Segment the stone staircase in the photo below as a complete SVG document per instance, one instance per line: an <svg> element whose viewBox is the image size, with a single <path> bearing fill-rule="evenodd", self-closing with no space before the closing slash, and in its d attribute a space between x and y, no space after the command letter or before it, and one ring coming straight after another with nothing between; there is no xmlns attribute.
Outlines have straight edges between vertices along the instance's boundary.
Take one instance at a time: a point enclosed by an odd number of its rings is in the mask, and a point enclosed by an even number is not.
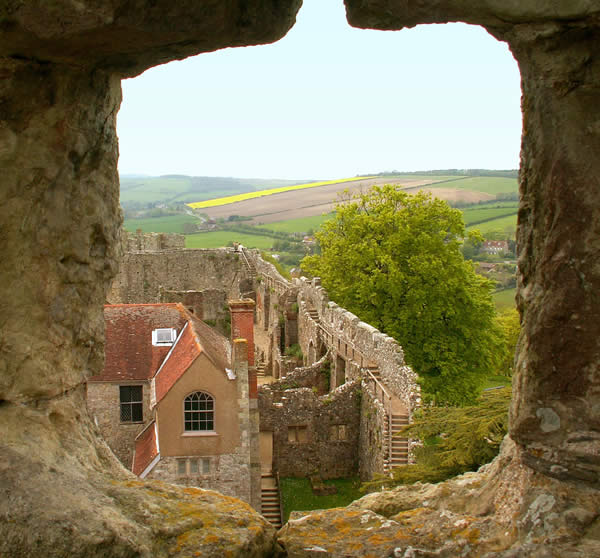
<svg viewBox="0 0 600 558"><path fill-rule="evenodd" d="M409 424L409 415L403 412L404 407L400 401L386 388L392 399L388 407L386 404L385 422L383 430L383 434L385 447L384 468L384 473L389 474L393 468L408 464L408 438L402 437L400 433L403 427ZM386 385L378 367L375 363L368 363L365 367L373 378L381 385ZM376 397L382 402L383 395L376 388ZM390 429L390 409L391 411L391 432Z"/></svg>
<svg viewBox="0 0 600 558"><path fill-rule="evenodd" d="M408 439L401 437L400 432L404 426L409 425L409 416L406 414L392 414L391 421L391 433L389 429L389 422L387 412L386 415L386 423L384 427L384 437L386 441L391 438L391 453L384 461L384 472L389 473L396 467L408 464Z"/></svg>
<svg viewBox="0 0 600 558"><path fill-rule="evenodd" d="M318 324L320 321L319 315L316 309L308 308L307 311L308 314L313 321Z"/></svg>
<svg viewBox="0 0 600 558"><path fill-rule="evenodd" d="M255 266L251 259L248 258L244 250L240 250L241 257L241 261L245 269L248 276L254 280L257 276L257 271Z"/></svg>
<svg viewBox="0 0 600 558"><path fill-rule="evenodd" d="M261 513L272 525L278 529L282 526L281 510L280 505L279 491L276 478L271 474L263 474L261 480Z"/></svg>
<svg viewBox="0 0 600 558"><path fill-rule="evenodd" d="M258 362L255 367L256 371L257 378L262 378L266 377L266 372L265 374L266 368L266 364L263 362Z"/></svg>

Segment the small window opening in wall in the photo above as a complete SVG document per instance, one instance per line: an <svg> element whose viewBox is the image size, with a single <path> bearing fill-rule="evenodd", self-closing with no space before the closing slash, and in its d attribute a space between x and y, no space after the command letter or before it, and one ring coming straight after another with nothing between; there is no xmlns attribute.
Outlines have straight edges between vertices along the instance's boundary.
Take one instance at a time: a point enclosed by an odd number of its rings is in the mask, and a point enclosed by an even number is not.
<svg viewBox="0 0 600 558"><path fill-rule="evenodd" d="M301 425L297 426L288 426L288 442L293 443L304 443L308 442L307 429L306 425Z"/></svg>
<svg viewBox="0 0 600 558"><path fill-rule="evenodd" d="M193 475L206 474L210 474L210 458L181 458L177 459L177 474L180 476Z"/></svg>
<svg viewBox="0 0 600 558"><path fill-rule="evenodd" d="M175 329L171 328L160 328L152 331L152 344L155 346L165 346L172 345L176 339L177 334Z"/></svg>
<svg viewBox="0 0 600 558"><path fill-rule="evenodd" d="M143 422L143 386L119 386L120 402L120 422Z"/></svg>
<svg viewBox="0 0 600 558"><path fill-rule="evenodd" d="M347 438L347 432L346 425L330 425L329 439L332 441L345 441Z"/></svg>

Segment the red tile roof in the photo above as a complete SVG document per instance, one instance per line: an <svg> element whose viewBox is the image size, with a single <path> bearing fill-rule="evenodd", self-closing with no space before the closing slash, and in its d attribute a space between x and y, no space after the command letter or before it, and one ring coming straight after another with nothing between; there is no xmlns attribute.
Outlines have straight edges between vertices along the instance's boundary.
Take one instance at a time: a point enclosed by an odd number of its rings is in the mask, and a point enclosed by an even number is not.
<svg viewBox="0 0 600 558"><path fill-rule="evenodd" d="M121 304L119 305L106 305L104 309L105 323L105 366L101 375L92 377L89 381L125 381L150 379L158 369L170 350L172 346L152 346L152 331L161 328L175 328L179 334L189 317L182 304Z"/></svg>
<svg viewBox="0 0 600 558"><path fill-rule="evenodd" d="M168 357L155 375L155 383L156 403L160 401L200 354L202 349L195 335L192 327L187 323Z"/></svg>
<svg viewBox="0 0 600 558"><path fill-rule="evenodd" d="M190 315L188 322L173 348L155 375L155 387L156 403L160 402L172 387L186 371L200 354L204 353L219 369L223 370L229 366L229 349L227 339L201 321Z"/></svg>
<svg viewBox="0 0 600 558"><path fill-rule="evenodd" d="M140 476L159 454L159 448L158 448L156 423L153 419L140 434L135 438L135 444L132 468L133 473Z"/></svg>

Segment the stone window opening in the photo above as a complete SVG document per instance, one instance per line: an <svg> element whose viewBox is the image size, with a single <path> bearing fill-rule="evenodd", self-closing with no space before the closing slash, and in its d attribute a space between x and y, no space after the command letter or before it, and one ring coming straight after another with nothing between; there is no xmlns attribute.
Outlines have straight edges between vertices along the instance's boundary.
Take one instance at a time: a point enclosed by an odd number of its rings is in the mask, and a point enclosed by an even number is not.
<svg viewBox="0 0 600 558"><path fill-rule="evenodd" d="M347 441L347 429L346 425L342 424L338 424L336 425L330 425L329 432L329 441Z"/></svg>
<svg viewBox="0 0 600 558"><path fill-rule="evenodd" d="M288 426L288 443L308 443L307 425L296 425L294 426Z"/></svg>
<svg viewBox="0 0 600 558"><path fill-rule="evenodd" d="M143 422L143 387L140 385L135 385L133 386L119 386L120 410L120 421L123 423L134 423Z"/></svg>
<svg viewBox="0 0 600 558"><path fill-rule="evenodd" d="M177 472L178 476L206 475L211 473L211 467L210 458L206 457L200 458L177 458Z"/></svg>
<svg viewBox="0 0 600 558"><path fill-rule="evenodd" d="M205 392L199 391L186 396L184 400L184 432L214 432L214 397Z"/></svg>

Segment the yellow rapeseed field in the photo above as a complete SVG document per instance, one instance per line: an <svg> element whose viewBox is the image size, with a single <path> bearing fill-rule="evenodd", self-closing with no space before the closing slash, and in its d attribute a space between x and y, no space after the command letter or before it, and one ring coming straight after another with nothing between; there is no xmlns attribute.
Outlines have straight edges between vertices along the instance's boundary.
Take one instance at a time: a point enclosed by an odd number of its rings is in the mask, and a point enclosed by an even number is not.
<svg viewBox="0 0 600 558"><path fill-rule="evenodd" d="M230 204L237 202L284 192L289 191L311 188L346 182L368 179L374 177L356 177L350 178L325 181L268 189L219 198L198 202L189 203L188 206L194 209L198 209L218 206Z"/></svg>

